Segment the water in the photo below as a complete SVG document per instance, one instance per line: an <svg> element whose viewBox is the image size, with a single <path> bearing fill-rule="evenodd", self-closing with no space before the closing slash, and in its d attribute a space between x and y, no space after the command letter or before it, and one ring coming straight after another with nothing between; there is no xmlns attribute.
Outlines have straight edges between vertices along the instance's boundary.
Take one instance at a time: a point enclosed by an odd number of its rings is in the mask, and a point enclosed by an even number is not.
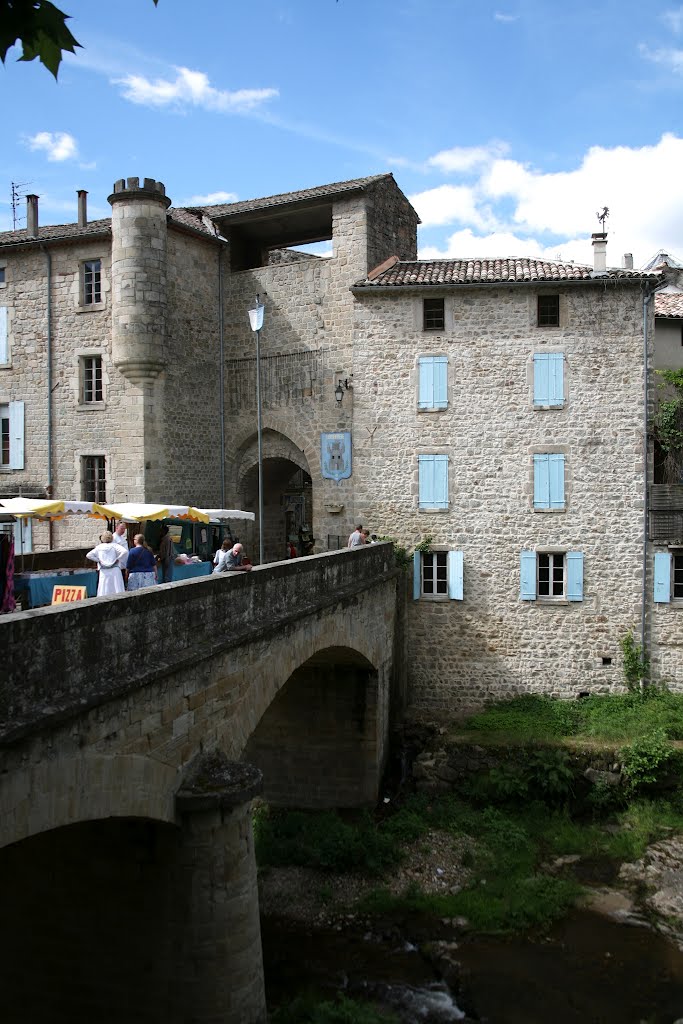
<svg viewBox="0 0 683 1024"><path fill-rule="evenodd" d="M587 911L575 911L544 936L504 938L469 937L443 922L420 918L355 930L310 929L279 920L262 921L268 1004L271 1009L290 1000L301 990L314 988L327 998L340 991L357 998L367 997L396 1014L404 1024L449 1024L453 1021L481 1021L490 1024L671 1024L683 1016L683 954L674 944L647 928L619 923Z"/></svg>

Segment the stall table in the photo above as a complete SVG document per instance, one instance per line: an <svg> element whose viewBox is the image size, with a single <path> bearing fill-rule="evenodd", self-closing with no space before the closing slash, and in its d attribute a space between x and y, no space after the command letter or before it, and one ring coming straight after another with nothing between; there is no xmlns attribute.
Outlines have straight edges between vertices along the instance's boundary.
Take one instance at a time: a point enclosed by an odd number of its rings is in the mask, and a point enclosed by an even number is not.
<svg viewBox="0 0 683 1024"><path fill-rule="evenodd" d="M211 562L195 562L186 564L174 564L172 582L174 582L211 575L213 566ZM159 576L160 576L159 582L164 582L163 577L163 570L160 570Z"/></svg>
<svg viewBox="0 0 683 1024"><path fill-rule="evenodd" d="M14 585L15 595L22 597L22 605L26 604L28 608L35 608L51 604L54 586L86 586L87 597L96 597L98 583L97 570L93 569L78 570L34 571L14 574Z"/></svg>

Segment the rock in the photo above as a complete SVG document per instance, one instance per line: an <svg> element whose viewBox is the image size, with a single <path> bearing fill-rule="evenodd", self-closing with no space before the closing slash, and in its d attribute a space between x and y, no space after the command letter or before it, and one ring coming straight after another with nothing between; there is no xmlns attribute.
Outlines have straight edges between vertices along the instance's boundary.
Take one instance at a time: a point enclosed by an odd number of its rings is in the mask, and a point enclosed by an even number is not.
<svg viewBox="0 0 683 1024"><path fill-rule="evenodd" d="M606 786L617 786L621 784L622 780L621 774L613 771L605 771L596 769L589 767L584 772L584 777L594 784L600 784Z"/></svg>

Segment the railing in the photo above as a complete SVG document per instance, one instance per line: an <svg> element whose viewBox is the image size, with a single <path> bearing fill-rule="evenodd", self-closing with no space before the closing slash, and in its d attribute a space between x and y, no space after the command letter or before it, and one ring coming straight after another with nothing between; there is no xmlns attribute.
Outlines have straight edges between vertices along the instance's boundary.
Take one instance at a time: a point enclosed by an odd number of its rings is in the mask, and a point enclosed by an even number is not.
<svg viewBox="0 0 683 1024"><path fill-rule="evenodd" d="M656 543L683 543L683 484L655 484L650 488L649 529L650 540Z"/></svg>

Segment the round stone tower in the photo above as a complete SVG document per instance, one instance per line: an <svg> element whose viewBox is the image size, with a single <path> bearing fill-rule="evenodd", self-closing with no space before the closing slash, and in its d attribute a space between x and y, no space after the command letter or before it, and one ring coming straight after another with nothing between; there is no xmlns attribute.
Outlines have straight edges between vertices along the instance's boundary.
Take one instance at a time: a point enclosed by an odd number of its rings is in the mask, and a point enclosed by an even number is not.
<svg viewBox="0 0 683 1024"><path fill-rule="evenodd" d="M164 367L164 343L166 319L166 270L167 236L166 211L172 202L165 196L165 186L160 182L145 177L142 187L137 177L117 180L108 200L112 206L112 345L114 362L123 375L136 385L151 384Z"/></svg>

